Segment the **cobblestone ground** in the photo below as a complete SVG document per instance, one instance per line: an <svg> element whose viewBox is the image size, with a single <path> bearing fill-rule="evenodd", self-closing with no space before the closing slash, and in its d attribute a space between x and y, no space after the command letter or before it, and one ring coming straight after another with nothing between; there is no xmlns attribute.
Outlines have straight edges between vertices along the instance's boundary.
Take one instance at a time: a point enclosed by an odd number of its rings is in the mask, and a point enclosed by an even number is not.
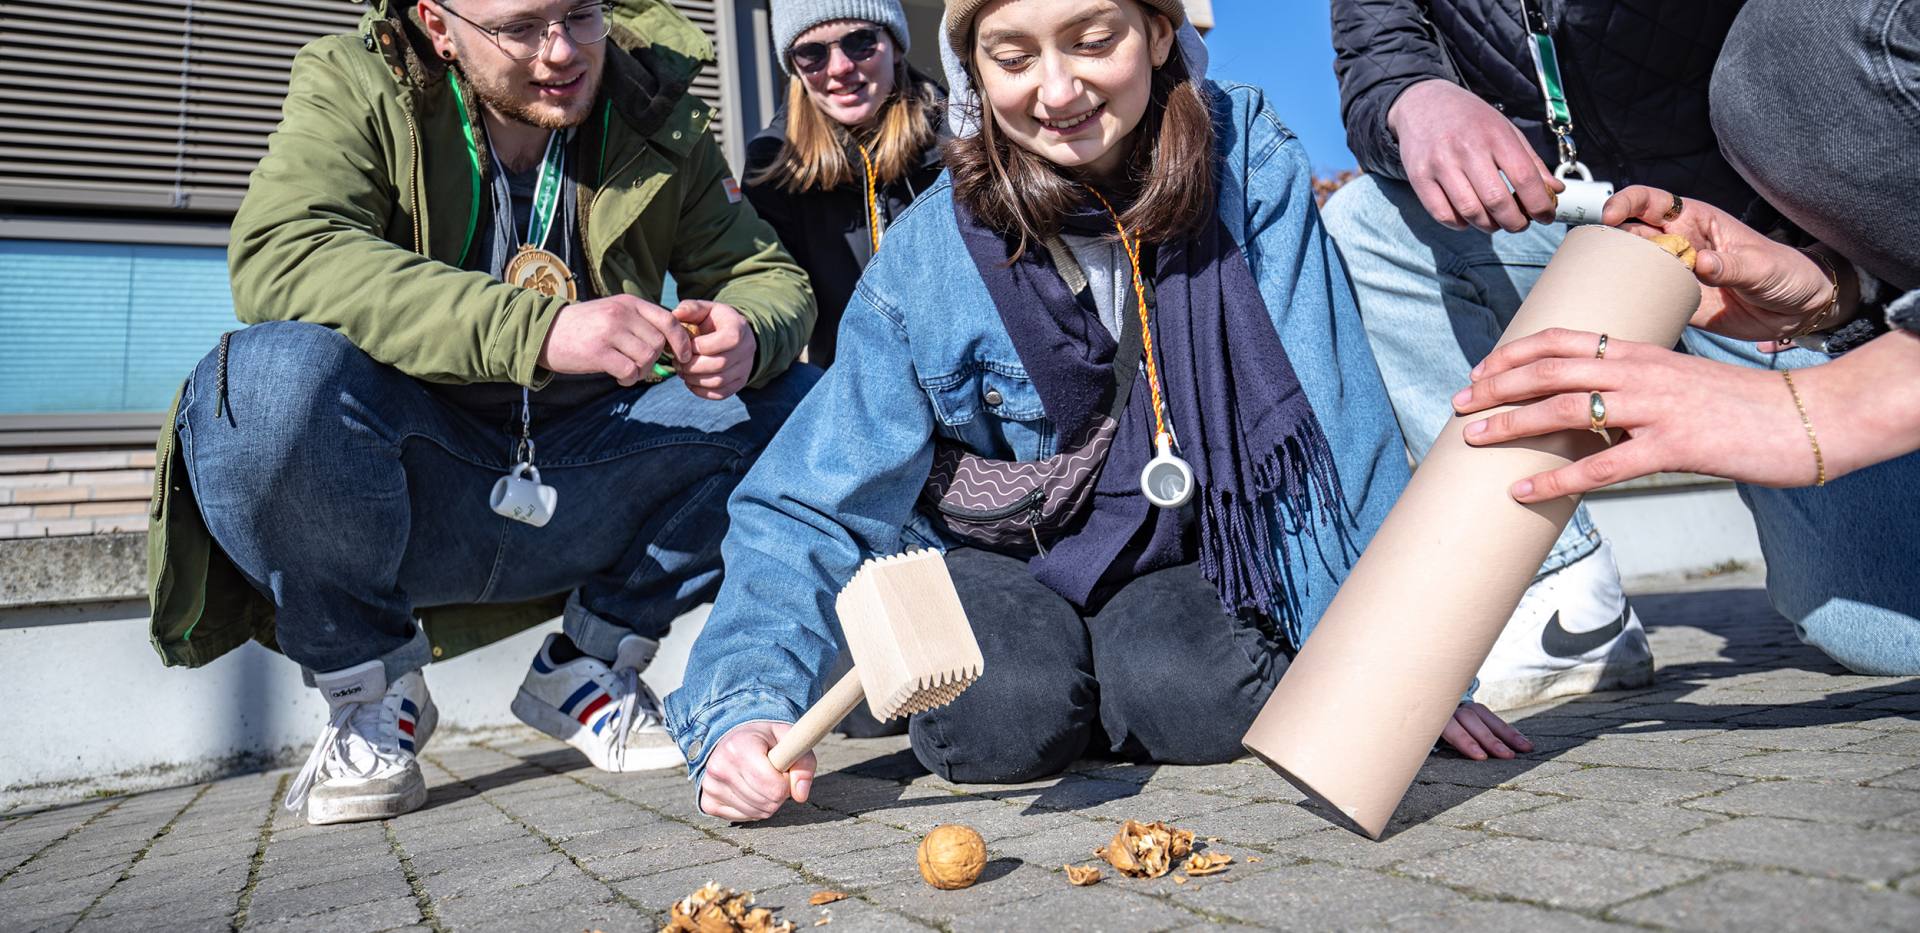
<svg viewBox="0 0 1920 933"><path fill-rule="evenodd" d="M698 816L680 775L605 776L567 748L529 732L429 750L424 760L432 795L426 809L386 823L314 828L276 808L287 772L0 815L0 930L654 930L671 903L709 880L748 890L804 929L853 930L1293 929L1474 927L1477 931L1651 927L1702 929L1920 929L1920 680L1851 676L1798 643L1756 590L1642 596L1638 603L1663 666L1656 686L1523 711L1514 718L1541 748L1524 760L1490 764L1436 756L1418 777L1386 842L1369 842L1329 825L1294 790L1255 762L1206 767L1147 767L1088 761L1062 778L1014 787L956 786L924 774L900 740L834 741L825 746L813 801L765 825L729 826ZM1060 866L1087 862L1123 818L1171 820L1235 859L1224 873L1187 881L1108 878L1093 887L1070 887ZM921 833L946 821L972 824L987 839L991 859L980 883L966 891L936 892L917 879L913 853ZM827 888L853 895L825 907L808 906L808 895Z"/></svg>

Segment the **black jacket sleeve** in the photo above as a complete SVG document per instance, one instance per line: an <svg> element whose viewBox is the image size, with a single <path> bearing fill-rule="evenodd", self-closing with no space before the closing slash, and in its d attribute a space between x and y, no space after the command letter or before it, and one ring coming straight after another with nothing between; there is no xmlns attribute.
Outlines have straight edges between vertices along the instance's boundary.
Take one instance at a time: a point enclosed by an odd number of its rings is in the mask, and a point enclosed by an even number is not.
<svg viewBox="0 0 1920 933"><path fill-rule="evenodd" d="M1342 114L1350 148L1365 171L1397 179L1405 179L1399 148L1386 122L1389 110L1402 91L1411 84L1431 77L1459 81L1446 52L1427 22L1422 0L1331 0L1332 32L1336 55L1334 66L1340 89Z"/></svg>

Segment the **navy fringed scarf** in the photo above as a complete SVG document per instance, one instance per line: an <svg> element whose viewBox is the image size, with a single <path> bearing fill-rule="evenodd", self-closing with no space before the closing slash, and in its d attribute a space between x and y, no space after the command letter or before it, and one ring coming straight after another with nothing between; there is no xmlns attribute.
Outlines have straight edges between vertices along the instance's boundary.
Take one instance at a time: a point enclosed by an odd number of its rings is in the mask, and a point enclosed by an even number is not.
<svg viewBox="0 0 1920 933"><path fill-rule="evenodd" d="M1200 234L1158 247L1150 294L1157 296L1151 319L1154 347L1177 453L1192 465L1199 487L1191 510L1197 525L1197 560L1228 613L1252 610L1278 617L1290 632L1298 631L1298 604L1286 566L1285 537L1276 542L1269 511L1289 533L1340 519L1346 508L1331 449L1277 334L1248 262L1217 216ZM1108 408L1115 337L1068 292L1045 250L1031 248L1009 265L1013 243L984 226L957 202L960 231L1058 436L1069 437ZM1029 563L1036 578L1082 609L1095 610L1121 585L1139 574L1195 560L1185 514L1154 508L1139 489L1139 473L1154 453L1151 392L1136 382L1084 523ZM1114 229L1106 212L1094 203L1067 222L1068 233L1110 235Z"/></svg>

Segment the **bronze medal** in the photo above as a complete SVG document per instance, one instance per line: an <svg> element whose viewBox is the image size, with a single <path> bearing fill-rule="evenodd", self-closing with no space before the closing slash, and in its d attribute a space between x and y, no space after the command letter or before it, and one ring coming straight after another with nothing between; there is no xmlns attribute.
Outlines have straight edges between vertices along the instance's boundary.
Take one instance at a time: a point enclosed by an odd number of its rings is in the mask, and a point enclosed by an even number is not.
<svg viewBox="0 0 1920 933"><path fill-rule="evenodd" d="M530 289L550 297L560 297L571 301L578 298L572 275L562 260L553 253L529 245L524 247L507 263L502 276L507 283Z"/></svg>

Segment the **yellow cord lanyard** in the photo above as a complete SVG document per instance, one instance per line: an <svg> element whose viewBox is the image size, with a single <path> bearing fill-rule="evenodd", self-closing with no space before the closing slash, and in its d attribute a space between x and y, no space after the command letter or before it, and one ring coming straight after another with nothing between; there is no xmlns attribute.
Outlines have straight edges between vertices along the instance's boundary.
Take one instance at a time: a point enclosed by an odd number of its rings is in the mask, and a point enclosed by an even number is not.
<svg viewBox="0 0 1920 933"><path fill-rule="evenodd" d="M1180 508L1192 498L1194 483L1191 467L1172 451L1173 438L1167 423L1149 319L1149 308L1142 275L1139 242L1129 235L1113 205L1097 190L1088 185L1087 189L1099 200L1113 221L1129 260L1132 282L1138 305L1142 337L1142 348L1148 377L1154 416L1156 456L1142 469L1141 480L1143 493L1156 505L1163 508Z"/></svg>
<svg viewBox="0 0 1920 933"><path fill-rule="evenodd" d="M868 148L863 144L855 142L864 163L865 185L865 198L868 215L871 247L875 255L879 251L882 237L879 221L879 214L877 194L877 174Z"/></svg>

